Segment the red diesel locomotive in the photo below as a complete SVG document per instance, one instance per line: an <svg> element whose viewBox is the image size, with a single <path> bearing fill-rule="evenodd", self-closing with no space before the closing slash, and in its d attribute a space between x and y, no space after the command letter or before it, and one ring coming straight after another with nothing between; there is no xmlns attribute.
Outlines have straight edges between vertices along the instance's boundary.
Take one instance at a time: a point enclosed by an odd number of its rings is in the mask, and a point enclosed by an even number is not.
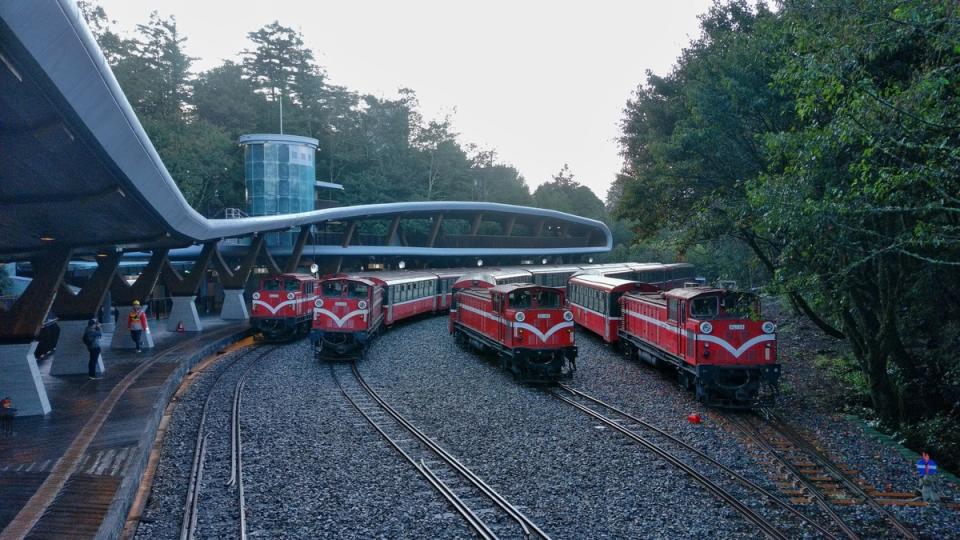
<svg viewBox="0 0 960 540"><path fill-rule="evenodd" d="M271 341L279 341L293 339L308 334L314 301L317 297L316 289L318 280L310 274L287 273L276 276L266 277L261 280L258 290L252 294L252 306L250 319L256 338Z"/></svg>
<svg viewBox="0 0 960 540"><path fill-rule="evenodd" d="M626 292L620 300L623 318L619 336L630 355L656 365L665 364L677 369L681 384L687 388L695 388L697 399L708 406L736 408L749 408L772 404L776 395L781 367L776 362L776 327L771 321L761 321L759 300L755 294L714 288L695 287L676 289L661 293L651 292Z"/></svg>
<svg viewBox="0 0 960 540"><path fill-rule="evenodd" d="M492 287L472 287L473 279L465 279L455 285L454 304L450 311L449 331L460 344L467 344L480 351L493 351L499 356L501 365L519 379L529 382L554 382L572 373L577 353L574 339L573 314L564 307L564 293L562 289L528 284L497 285Z"/></svg>
<svg viewBox="0 0 960 540"><path fill-rule="evenodd" d="M319 297L314 301L311 340L314 347L315 356L319 359L354 358L362 356L372 338L380 329L384 321L383 311L384 287L370 279L345 275L326 278L319 282Z"/></svg>

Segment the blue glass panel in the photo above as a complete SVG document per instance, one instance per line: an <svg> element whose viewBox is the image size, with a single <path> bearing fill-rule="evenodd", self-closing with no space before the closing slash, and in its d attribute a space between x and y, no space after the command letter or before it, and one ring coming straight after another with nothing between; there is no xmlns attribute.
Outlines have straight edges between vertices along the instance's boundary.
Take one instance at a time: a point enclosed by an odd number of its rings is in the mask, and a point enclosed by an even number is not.
<svg viewBox="0 0 960 540"><path fill-rule="evenodd" d="M264 165L262 161L252 161L252 171L250 177L252 180L262 179L264 175Z"/></svg>
<svg viewBox="0 0 960 540"><path fill-rule="evenodd" d="M288 181L282 179L278 181L278 195L282 197L286 197L291 195L289 187L290 185Z"/></svg>
<svg viewBox="0 0 960 540"><path fill-rule="evenodd" d="M252 152L251 161L263 161L263 157L264 153L263 150L263 145L259 144L255 144L247 146Z"/></svg>
<svg viewBox="0 0 960 540"><path fill-rule="evenodd" d="M276 162L278 155L278 149L276 144L271 144L269 143L264 145L264 161L269 161Z"/></svg>
<svg viewBox="0 0 960 540"><path fill-rule="evenodd" d="M264 197L264 215L275 215L277 212L277 199L274 197Z"/></svg>
<svg viewBox="0 0 960 540"><path fill-rule="evenodd" d="M260 180L254 180L250 182L250 186L253 197L263 197L263 179Z"/></svg>
<svg viewBox="0 0 960 540"><path fill-rule="evenodd" d="M280 214L290 213L291 209L291 202L289 198L285 197L280 197L278 201L278 210Z"/></svg>
<svg viewBox="0 0 960 540"><path fill-rule="evenodd" d="M262 197L255 197L251 199L252 204L251 209L253 215L257 216L264 215L264 201Z"/></svg>
<svg viewBox="0 0 960 540"><path fill-rule="evenodd" d="M290 171L289 170L290 166L285 163L280 163L277 165L278 177L283 180L288 179Z"/></svg>
<svg viewBox="0 0 960 540"><path fill-rule="evenodd" d="M278 161L281 163L289 163L289 158L290 150L288 146L289 145L281 144L278 149Z"/></svg>

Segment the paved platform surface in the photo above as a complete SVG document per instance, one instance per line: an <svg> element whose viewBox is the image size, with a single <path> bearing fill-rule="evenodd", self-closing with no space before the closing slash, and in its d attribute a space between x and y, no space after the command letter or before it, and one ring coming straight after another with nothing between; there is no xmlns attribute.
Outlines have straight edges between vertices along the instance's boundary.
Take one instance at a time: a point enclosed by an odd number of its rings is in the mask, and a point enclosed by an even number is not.
<svg viewBox="0 0 960 540"><path fill-rule="evenodd" d="M211 319L203 320L205 329L203 333L177 333L159 332L155 334L156 348L143 352L105 350L103 355L106 371L102 380L89 380L86 375L50 376L50 359L41 362L40 369L52 407L50 415L15 418L13 436L0 437L0 538L79 538L114 537L120 533L147 462L161 416L167 402L191 366L201 359L244 337L248 333L249 323Z"/></svg>

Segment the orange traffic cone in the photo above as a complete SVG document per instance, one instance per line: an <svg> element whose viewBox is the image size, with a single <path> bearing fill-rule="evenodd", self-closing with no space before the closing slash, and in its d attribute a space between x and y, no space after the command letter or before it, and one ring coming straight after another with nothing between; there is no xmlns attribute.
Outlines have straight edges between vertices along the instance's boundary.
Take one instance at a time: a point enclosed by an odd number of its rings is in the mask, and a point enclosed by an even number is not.
<svg viewBox="0 0 960 540"><path fill-rule="evenodd" d="M184 326L182 321L179 321L176 330L178 332L184 332L185 330Z"/></svg>

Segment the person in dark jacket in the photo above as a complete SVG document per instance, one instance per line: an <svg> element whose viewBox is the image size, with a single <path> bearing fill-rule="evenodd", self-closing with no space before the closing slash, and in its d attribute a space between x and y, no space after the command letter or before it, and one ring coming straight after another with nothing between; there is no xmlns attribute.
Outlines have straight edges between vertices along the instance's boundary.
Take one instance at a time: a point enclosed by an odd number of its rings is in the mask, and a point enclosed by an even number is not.
<svg viewBox="0 0 960 540"><path fill-rule="evenodd" d="M102 336L101 327L99 323L95 318L88 321L88 325L83 335L83 341L87 348L89 353L88 370L89 379L95 379L99 378L96 373L97 365L101 352L100 340Z"/></svg>

